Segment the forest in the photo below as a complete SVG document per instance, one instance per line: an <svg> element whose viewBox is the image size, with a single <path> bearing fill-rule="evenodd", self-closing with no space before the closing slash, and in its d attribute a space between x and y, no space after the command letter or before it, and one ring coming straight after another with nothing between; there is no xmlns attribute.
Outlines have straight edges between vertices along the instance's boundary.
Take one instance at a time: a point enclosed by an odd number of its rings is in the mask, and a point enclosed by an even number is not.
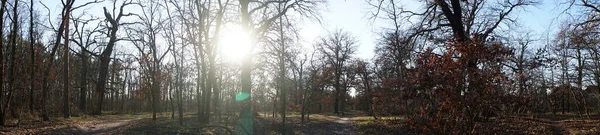
<svg viewBox="0 0 600 135"><path fill-rule="evenodd" d="M0 0L0 134L216 134L257 135L302 134L312 135L405 134L600 134L600 0L318 0ZM325 24L329 16L324 15L332 3L358 1L362 7L369 11L361 19L365 22L384 22L372 31L352 32L345 28L321 27L326 33L307 40L302 23ZM376 41L368 43L374 56L363 57L359 52L364 45L362 33L374 33ZM556 14L548 14L552 20L534 20L537 15L526 12L551 5ZM537 23L552 21L552 25L542 30L534 30L522 24L526 21Z"/></svg>

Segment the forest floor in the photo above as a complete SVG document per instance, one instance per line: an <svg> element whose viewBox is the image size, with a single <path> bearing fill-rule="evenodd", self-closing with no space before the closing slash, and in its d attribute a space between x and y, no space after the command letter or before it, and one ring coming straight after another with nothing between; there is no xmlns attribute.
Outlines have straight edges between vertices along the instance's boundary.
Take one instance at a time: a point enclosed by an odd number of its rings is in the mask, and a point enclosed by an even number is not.
<svg viewBox="0 0 600 135"><path fill-rule="evenodd" d="M173 119L170 114L164 113L153 122L150 114L129 115L125 114L117 115L87 116L72 117L68 119L60 118L55 118L50 121L44 122L37 120L23 120L19 121L11 120L7 121L7 126L0 127L0 134L115 134L167 135L218 134L232 134L237 120L234 115L223 114L221 118L212 118L211 124L198 124L196 114L185 113L181 126L177 118ZM352 111L342 115L336 115L331 113L311 114L308 120L303 125L300 119L300 115L294 112L288 114L286 121L286 134L310 135L315 134L338 135L348 135L371 134L381 135L390 134L405 134L410 133L406 127L406 119L402 117L382 117L377 120L359 111ZM486 122L477 123L473 130L479 133L522 134L545 134L549 135L562 134L600 134L600 115L593 115L589 119L577 115L569 114L562 115L543 114L534 116L527 115L493 118ZM280 116L272 117L272 114L260 114L255 116L254 129L254 134L263 135L272 135L281 134Z"/></svg>
<svg viewBox="0 0 600 135"><path fill-rule="evenodd" d="M600 134L600 115L592 115L588 118L584 115L569 114L546 114L526 115L520 115L500 117L494 117L484 122L478 122L471 132L474 134L525 134L548 135L561 135L565 134L580 135L596 135ZM299 115L295 114L289 114L286 130L288 134L307 134L350 135L362 134L371 135L386 135L409 134L414 134L408 128L406 118L401 116L391 116L381 117L376 120L373 116L369 116L362 112L358 111L346 112L346 115L335 115L330 113L320 114L310 114L310 120L303 124L301 124ZM270 125L261 125L263 130L257 134L280 134L279 128L279 124L281 120L278 116L273 118L271 114L260 118L264 123Z"/></svg>
<svg viewBox="0 0 600 135"><path fill-rule="evenodd" d="M474 134L525 134L548 135L561 135L565 134L580 135L596 135L600 134L600 115L591 115L589 119L584 115L564 114L539 114L535 115L521 115L515 116L495 117L483 122L477 122L470 132ZM374 120L371 117L370 120L359 122L355 124L360 134L375 134L379 135L386 134L411 134L406 124L406 120L401 118L399 119L393 118Z"/></svg>
<svg viewBox="0 0 600 135"><path fill-rule="evenodd" d="M60 118L56 118L49 121L30 120L21 122L15 121L11 122L6 126L0 128L0 134L8 134L12 135L17 134L37 134L60 135L68 134L71 135L93 135L116 134L139 135L182 135L205 134L230 134L233 129L233 124L214 125L208 124L201 124L198 122L195 114L189 113L184 114L183 123L180 125L177 117L173 118L171 117L170 113L163 113L158 115L156 121L152 120L151 114L147 113L143 114L132 115L126 114L120 114L96 116L86 116L72 117L68 119ZM227 120L227 118L221 118L221 121Z"/></svg>
<svg viewBox="0 0 600 135"><path fill-rule="evenodd" d="M73 117L68 119L60 118L53 118L49 121L43 121L31 119L27 120L13 120L7 121L7 126L0 127L0 134L114 134L129 129L131 126L140 124L141 120L150 116L148 115L111 115L95 116L91 116L83 115L85 116Z"/></svg>
<svg viewBox="0 0 600 135"><path fill-rule="evenodd" d="M354 125L356 121L353 120L353 118L363 116L364 114L354 111L356 112L350 112L343 115L337 115L329 113L321 114L311 114L308 119L303 125L301 119L301 115L296 113L288 114L286 121L286 134L307 135L319 134L328 135L356 135L360 134L356 129ZM274 118L272 114L268 115L261 114L261 117L257 118L259 122L255 126L256 134L273 135L281 133L281 118L277 114Z"/></svg>

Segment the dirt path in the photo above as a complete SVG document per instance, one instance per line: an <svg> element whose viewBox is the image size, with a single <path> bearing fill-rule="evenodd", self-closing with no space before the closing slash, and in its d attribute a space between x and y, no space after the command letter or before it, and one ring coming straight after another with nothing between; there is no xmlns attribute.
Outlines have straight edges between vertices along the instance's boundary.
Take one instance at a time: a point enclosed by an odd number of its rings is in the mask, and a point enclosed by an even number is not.
<svg viewBox="0 0 600 135"><path fill-rule="evenodd" d="M342 117L337 120L335 122L342 124L351 124L350 117Z"/></svg>
<svg viewBox="0 0 600 135"><path fill-rule="evenodd" d="M325 126L325 128L333 130L334 133L341 135L357 135L358 133L353 125L353 123L351 120L352 117L350 116L343 116L334 121L336 123L330 124Z"/></svg>
<svg viewBox="0 0 600 135"><path fill-rule="evenodd" d="M5 132L8 134L30 133L37 134L73 134L77 135L104 134L193 134L214 133L215 129L199 129L195 123L194 118L185 119L183 127L176 122L178 121L167 118L162 118L156 122L154 122L146 116L103 116L105 117L85 118L79 119L79 118L64 120L62 123L50 124L41 128L26 128L29 129L38 129L37 131L23 132ZM286 125L286 130L287 134L313 135L314 134L341 135L356 135L360 134L355 126L356 122L353 118L360 116L349 114L351 115L318 114L311 115L310 119L305 124L301 124L299 117L293 116L288 117L288 121ZM255 134L267 135L280 133L279 119L271 117L257 117L255 124Z"/></svg>
<svg viewBox="0 0 600 135"><path fill-rule="evenodd" d="M131 119L109 119L99 120L84 122L76 123L67 127L54 130L48 133L42 133L45 134L83 134L87 135L94 134L110 134L119 133L119 132L127 129L136 122L142 119L140 118L133 118Z"/></svg>
<svg viewBox="0 0 600 135"><path fill-rule="evenodd" d="M316 120L307 125L307 126L304 131L306 131L303 133L310 134L318 134L339 135L356 135L360 134L356 131L356 129L353 125L352 116L340 116L342 117L337 117L334 119Z"/></svg>

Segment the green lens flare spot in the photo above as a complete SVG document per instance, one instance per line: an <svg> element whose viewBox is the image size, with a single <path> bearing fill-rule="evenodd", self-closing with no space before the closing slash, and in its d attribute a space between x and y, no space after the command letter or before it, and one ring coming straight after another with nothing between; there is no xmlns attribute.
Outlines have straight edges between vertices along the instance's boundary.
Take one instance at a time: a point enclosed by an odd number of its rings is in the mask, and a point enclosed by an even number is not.
<svg viewBox="0 0 600 135"><path fill-rule="evenodd" d="M245 92L241 92L237 94L236 97L236 101L242 101L248 99L250 97L250 93Z"/></svg>

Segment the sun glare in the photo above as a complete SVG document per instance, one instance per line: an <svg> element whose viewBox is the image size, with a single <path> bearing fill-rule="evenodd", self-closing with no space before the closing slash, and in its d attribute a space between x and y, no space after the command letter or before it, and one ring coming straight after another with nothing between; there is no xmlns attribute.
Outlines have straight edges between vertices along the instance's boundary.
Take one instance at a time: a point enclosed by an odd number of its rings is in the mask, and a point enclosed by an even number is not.
<svg viewBox="0 0 600 135"><path fill-rule="evenodd" d="M219 49L223 55L224 59L228 61L239 62L245 57L248 52L250 48L250 39L248 35L241 27L237 26L233 27L231 27L223 29L224 30L220 33L219 44Z"/></svg>

